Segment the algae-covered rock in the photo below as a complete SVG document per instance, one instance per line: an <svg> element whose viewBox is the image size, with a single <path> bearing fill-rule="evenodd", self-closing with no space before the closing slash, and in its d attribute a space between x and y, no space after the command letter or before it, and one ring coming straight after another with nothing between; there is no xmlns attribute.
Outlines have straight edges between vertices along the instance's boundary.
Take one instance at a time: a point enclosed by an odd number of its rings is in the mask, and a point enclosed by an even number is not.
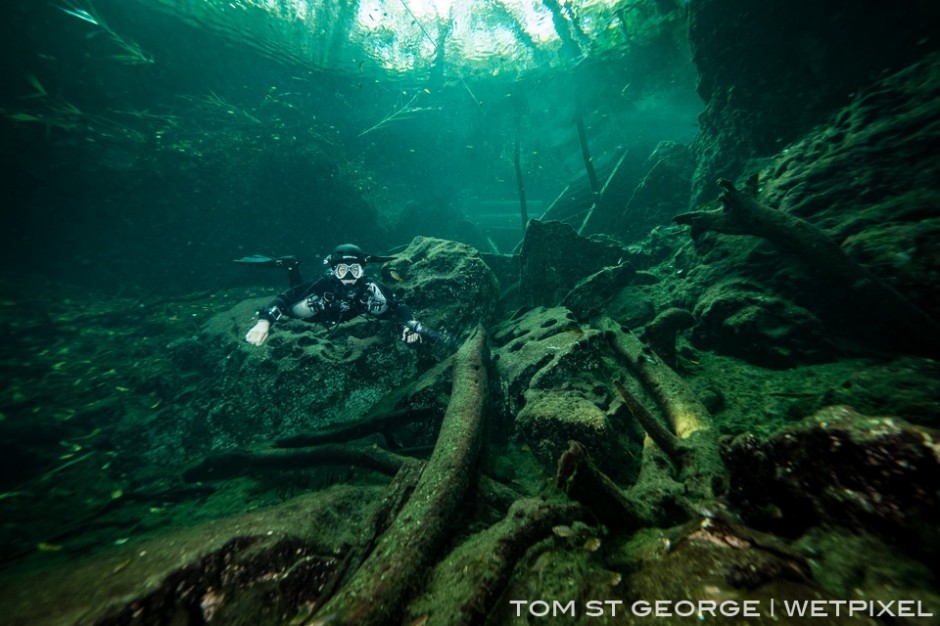
<svg viewBox="0 0 940 626"><path fill-rule="evenodd" d="M827 405L838 404L848 405L865 414L889 413L913 423L934 428L940 427L940 363L926 358L902 357L888 363L875 364L856 371L835 387L824 394L823 400Z"/></svg>
<svg viewBox="0 0 940 626"><path fill-rule="evenodd" d="M807 310L783 298L763 291L745 281L733 279L717 283L705 292L696 305L694 313L700 322L693 332L694 342L701 347L713 349L720 353L741 358L766 367L785 367L801 362L822 360L825 355L824 327L819 319Z"/></svg>
<svg viewBox="0 0 940 626"><path fill-rule="evenodd" d="M611 425L606 415L595 402L576 391L547 390L527 393L527 403L516 417L517 429L530 446L536 457L546 465L555 464L567 447L568 440L577 440L590 450L590 454L600 463L606 462L611 453L615 439Z"/></svg>
<svg viewBox="0 0 940 626"><path fill-rule="evenodd" d="M261 298L245 301L210 318L197 339L178 342L171 349L178 366L213 381L212 388L194 387L186 409L140 435L154 438L149 453L155 461L169 462L193 453L280 438L362 419L378 402L451 353L453 340L491 316L498 297L497 284L492 272L473 248L459 243L419 237L384 267L367 266L368 274L390 287L424 325L442 335L443 339L409 346L400 340L402 326L394 321L360 317L328 330L320 324L284 318L275 325L266 344L259 347L246 343L243 336L256 320L255 312L271 299ZM408 406L390 406L387 410L432 408L439 416L446 401L447 381L443 379L419 398L401 398Z"/></svg>
<svg viewBox="0 0 940 626"><path fill-rule="evenodd" d="M525 394L529 389L544 390L574 384L581 374L601 372L602 364L597 348L603 336L599 331L578 323L570 311L560 307L550 309L539 307L526 313L517 319L508 321L498 326L492 336L494 357L497 369L507 388L510 408L519 410L525 402Z"/></svg>
<svg viewBox="0 0 940 626"><path fill-rule="evenodd" d="M577 323L568 309L539 307L514 320L499 326L493 337L496 368L506 386L510 410L516 413L516 430L528 444L543 465L553 467L570 438L578 439L600 460L606 459L612 446L613 434L606 415L607 390L596 382L605 377L606 367L602 358L603 334L599 331Z"/></svg>
<svg viewBox="0 0 940 626"><path fill-rule="evenodd" d="M723 455L731 477L731 501L749 523L787 535L797 534L816 524L830 524L874 533L906 545L925 557L940 551L935 529L940 519L940 451L937 432L909 424L897 418L864 416L845 406L830 406L765 440L749 435L740 436L724 448Z"/></svg>
<svg viewBox="0 0 940 626"><path fill-rule="evenodd" d="M342 552L356 541L355 529L367 520L380 497L381 488L341 486L289 500L282 505L197 524L103 549L92 555L73 557L52 567L22 567L2 579L4 593L0 595L0 611L6 624L42 626L145 624L179 624L208 623L261 626L283 624L315 601L340 565Z"/></svg>
<svg viewBox="0 0 940 626"><path fill-rule="evenodd" d="M458 242L426 237L416 237L406 249L395 254L395 259L382 266L380 281L394 289L413 309L417 319L434 330L457 336L466 335L478 324L486 325L490 322L499 298L499 284L493 272L475 248Z"/></svg>
<svg viewBox="0 0 940 626"><path fill-rule="evenodd" d="M623 263L617 265L603 268L578 282L575 286L563 299L562 305L571 310L578 319L585 320L601 312L604 308L621 290L629 285L636 273L631 265Z"/></svg>
<svg viewBox="0 0 940 626"><path fill-rule="evenodd" d="M719 518L707 517L682 527L664 530L652 529L637 533L616 557L623 564L614 568L629 571L622 586L610 594L631 606L638 601L640 609L654 610L654 601L661 599L672 600L667 610L672 615L662 615L653 621L670 626L696 622L731 626L744 623L759 626L782 624L796 626L807 623L806 617L789 616L781 605L783 601L794 602L844 600L829 594L813 581L810 567L802 556L774 537ZM820 622L835 626L874 626L879 622L863 615L847 616L844 611L838 618L830 610L828 619ZM699 618L697 608L723 604L738 614L705 613ZM652 612L645 615L625 615L623 620L615 623L629 625L650 623ZM680 610L692 613L683 617L676 614L680 609L679 601L685 602ZM751 615L743 615L746 606Z"/></svg>

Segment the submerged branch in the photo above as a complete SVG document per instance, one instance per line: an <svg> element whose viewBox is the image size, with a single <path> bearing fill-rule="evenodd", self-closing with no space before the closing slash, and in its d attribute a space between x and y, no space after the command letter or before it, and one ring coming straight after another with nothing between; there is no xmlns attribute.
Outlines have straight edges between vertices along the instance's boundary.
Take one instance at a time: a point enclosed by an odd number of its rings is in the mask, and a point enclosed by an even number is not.
<svg viewBox="0 0 940 626"><path fill-rule="evenodd" d="M935 357L940 353L940 323L846 254L839 245L824 232L809 222L787 212L773 209L736 189L731 181L720 179L716 182L723 190L720 196L724 209L684 213L673 218L676 223L691 225L693 236L703 231L711 231L729 234L745 234L764 238L782 250L792 254L819 276L838 289L845 290L857 297L862 305L859 312L872 318L889 331L902 348L918 354Z"/></svg>

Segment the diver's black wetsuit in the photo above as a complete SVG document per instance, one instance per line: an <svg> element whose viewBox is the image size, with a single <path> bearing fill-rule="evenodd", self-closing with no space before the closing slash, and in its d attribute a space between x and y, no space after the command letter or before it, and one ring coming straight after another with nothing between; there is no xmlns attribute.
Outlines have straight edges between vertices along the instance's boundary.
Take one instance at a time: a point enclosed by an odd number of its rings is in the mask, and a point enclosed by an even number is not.
<svg viewBox="0 0 940 626"><path fill-rule="evenodd" d="M259 311L259 317L274 323L283 316L315 322L321 322L330 326L367 314L380 319L396 320L405 323L413 319L410 307L404 303L396 301L389 290L365 275L353 285L345 285L331 273L316 280L299 284L278 295L269 306Z"/></svg>

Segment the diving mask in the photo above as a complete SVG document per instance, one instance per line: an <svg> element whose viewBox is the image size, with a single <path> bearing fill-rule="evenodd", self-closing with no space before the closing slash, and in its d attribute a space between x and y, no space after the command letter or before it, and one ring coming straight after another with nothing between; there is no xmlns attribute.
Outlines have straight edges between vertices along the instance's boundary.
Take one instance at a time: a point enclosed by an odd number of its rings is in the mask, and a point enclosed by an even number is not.
<svg viewBox="0 0 940 626"><path fill-rule="evenodd" d="M345 279L349 274L352 279L359 279L363 273L363 269L361 265L357 263L353 264L339 264L334 268L333 272L336 277L341 280Z"/></svg>

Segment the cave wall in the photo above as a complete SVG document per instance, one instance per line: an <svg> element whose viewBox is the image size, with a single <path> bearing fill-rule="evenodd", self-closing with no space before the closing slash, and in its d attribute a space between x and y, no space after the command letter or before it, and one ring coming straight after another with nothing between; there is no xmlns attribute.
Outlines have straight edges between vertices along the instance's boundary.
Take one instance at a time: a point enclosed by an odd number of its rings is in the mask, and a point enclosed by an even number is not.
<svg viewBox="0 0 940 626"><path fill-rule="evenodd" d="M692 0L689 5L689 36L693 59L699 73L698 93L707 106L700 116L700 132L692 146L698 162L692 183L691 207L713 199L718 193L712 182L719 177L734 179L742 173L749 159L773 155L847 104L855 93L886 74L906 66L937 47L936 27L940 21L940 4L924 1L858 4L847 0L770 0L758 4L747 0Z"/></svg>

